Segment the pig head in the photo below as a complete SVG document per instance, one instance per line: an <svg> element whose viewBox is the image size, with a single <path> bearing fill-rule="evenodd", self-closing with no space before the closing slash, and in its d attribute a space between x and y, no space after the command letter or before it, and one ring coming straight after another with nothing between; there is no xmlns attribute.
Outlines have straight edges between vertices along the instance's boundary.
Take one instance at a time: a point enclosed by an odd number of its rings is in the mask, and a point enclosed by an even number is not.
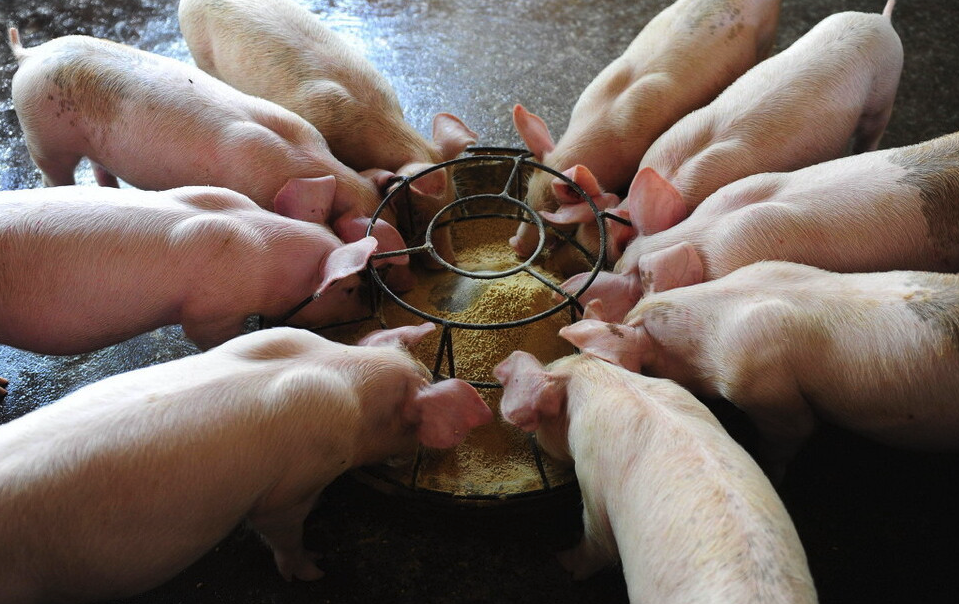
<svg viewBox="0 0 959 604"><path fill-rule="evenodd" d="M420 340L435 329L435 324L425 323L419 326L408 326L371 332L358 342L358 346L384 349L383 354L402 352L405 364L416 367L418 378L411 378L406 388L399 388L396 379L373 372L366 390L371 402L386 400L393 396L394 390L399 390L404 398L400 407L401 424L415 427L415 434L420 445L436 448L449 448L461 442L470 428L493 421L492 412L472 386L460 379L448 379L432 384L422 378L426 367L412 358L407 349L414 347Z"/></svg>

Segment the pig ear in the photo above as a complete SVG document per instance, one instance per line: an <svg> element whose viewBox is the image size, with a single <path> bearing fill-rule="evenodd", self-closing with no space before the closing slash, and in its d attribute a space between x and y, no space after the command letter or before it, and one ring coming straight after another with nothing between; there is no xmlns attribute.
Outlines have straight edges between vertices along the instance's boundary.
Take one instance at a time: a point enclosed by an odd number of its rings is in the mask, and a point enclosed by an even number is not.
<svg viewBox="0 0 959 604"><path fill-rule="evenodd" d="M417 425L417 436L422 445L434 448L447 448L455 446L462 442L472 428L489 423L494 419L493 414L474 388L465 381L458 379L448 379L437 383L424 386L418 389L404 407L403 415L406 422Z"/></svg>
<svg viewBox="0 0 959 604"><path fill-rule="evenodd" d="M357 342L357 346L384 346L403 347L409 350L416 345L425 337L434 331L436 326L429 321L415 326L404 326L391 329L384 329L372 331Z"/></svg>
<svg viewBox="0 0 959 604"><path fill-rule="evenodd" d="M432 127L432 136L434 144L439 150L442 161L451 160L464 151L467 146L475 144L478 138L478 134L470 129L457 117L449 113L441 112L434 116Z"/></svg>
<svg viewBox="0 0 959 604"><path fill-rule="evenodd" d="M616 262L623 254L627 246L638 234L636 228L631 225L626 225L614 220L606 220L607 236L607 259L611 262ZM608 208L607 213L629 221L630 217L627 205L622 205L618 207L609 209Z"/></svg>
<svg viewBox="0 0 959 604"><path fill-rule="evenodd" d="M580 303L588 303L595 299L604 300L603 311L605 320L614 321L619 321L632 309L643 295L642 283L639 274L633 271L625 273L615 273L607 271L600 271L585 292L579 296ZM560 286L563 290L572 294L578 291L589 277L590 273L582 273L572 277Z"/></svg>
<svg viewBox="0 0 959 604"><path fill-rule="evenodd" d="M395 173L387 170L376 168L360 171L359 173L362 177L368 179L382 194L390 183L390 179L394 177Z"/></svg>
<svg viewBox="0 0 959 604"><path fill-rule="evenodd" d="M606 320L605 310L604 309L602 299L597 298L590 301L584 306L583 319L592 319L602 321Z"/></svg>
<svg viewBox="0 0 959 604"><path fill-rule="evenodd" d="M354 274L365 268L368 261L375 249L377 244L376 239L372 237L365 237L358 241L340 246L332 250L326 257L322 267L323 279L320 286L314 295L320 295L337 281Z"/></svg>
<svg viewBox="0 0 959 604"><path fill-rule="evenodd" d="M406 244L397 230L383 219L377 219L371 232L377 243L375 252L383 253L407 249ZM370 222L370 218L358 217L349 218L345 216L337 220L333 226L334 233L344 241L350 243L361 239L366 236L366 231ZM409 255L399 255L373 261L375 266L381 266L385 264L397 264L404 265L409 263Z"/></svg>
<svg viewBox="0 0 959 604"><path fill-rule="evenodd" d="M273 199L273 208L275 212L284 216L313 223L323 224L327 222L334 200L336 189L336 182L333 175L316 178L296 178L288 180Z"/></svg>
<svg viewBox="0 0 959 604"><path fill-rule="evenodd" d="M659 251L648 253L640 257L637 263L642 282L643 291L647 293L653 293L700 283L703 281L704 270L702 262L695 248L688 242L684 241Z"/></svg>
<svg viewBox="0 0 959 604"><path fill-rule="evenodd" d="M502 383L504 390L500 405L501 413L506 421L528 432L536 431L542 420L556 417L560 413L565 402L565 384L547 372L543 365L532 355L524 351L516 351L494 368L493 374Z"/></svg>
<svg viewBox="0 0 959 604"><path fill-rule="evenodd" d="M591 319L585 319L560 329L559 335L576 347L583 353L587 353L635 372L640 371L642 354L648 345L648 337L643 326L634 327Z"/></svg>
<svg viewBox="0 0 959 604"><path fill-rule="evenodd" d="M548 153L554 149L555 145L545 122L538 116L528 111L521 105L517 104L513 110L513 122L517 131L529 150L540 160Z"/></svg>
<svg viewBox="0 0 959 604"><path fill-rule="evenodd" d="M560 205L555 213L545 212L541 213L546 219L559 224L586 223L595 219L592 209L586 201L565 181L556 177L552 182L552 187ZM562 173L582 189L584 193L590 196L599 210L604 210L618 204L620 200L616 195L609 193L604 193L595 177L585 166L577 165Z"/></svg>
<svg viewBox="0 0 959 604"><path fill-rule="evenodd" d="M447 186L447 175L444 169L438 169L430 172L411 181L409 186L413 192L421 195L436 196L440 196L445 190ZM412 163L405 166L398 171L401 173L411 175L416 174L432 166L434 164L422 163Z"/></svg>
<svg viewBox="0 0 959 604"><path fill-rule="evenodd" d="M687 215L685 204L677 189L652 168L646 167L638 171L631 184L627 197L628 212L634 226L640 234L649 235L666 230L682 221Z"/></svg>

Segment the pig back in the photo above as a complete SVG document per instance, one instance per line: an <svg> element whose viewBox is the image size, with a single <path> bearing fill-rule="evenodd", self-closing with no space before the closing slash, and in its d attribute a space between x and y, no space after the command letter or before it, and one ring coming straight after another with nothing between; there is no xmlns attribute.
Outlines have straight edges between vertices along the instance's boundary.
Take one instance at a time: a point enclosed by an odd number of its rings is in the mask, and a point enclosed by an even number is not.
<svg viewBox="0 0 959 604"><path fill-rule="evenodd" d="M959 300L956 295L959 278L954 275L906 271L842 274L786 262L758 262L714 281L653 294L638 303L629 320L642 323L661 346L686 359L686 376L700 376L720 395L750 413L768 408L788 410L787 401L799 400L820 418L893 445L929 449L956 448L959 431L959 409L955 402L959 379L954 369L959 359ZM699 335L670 318L692 316L697 323L711 328Z"/></svg>
<svg viewBox="0 0 959 604"><path fill-rule="evenodd" d="M0 197L0 248L5 262L0 267L0 277L11 286L0 289L0 342L54 355L89 351L180 320L182 310L191 297L210 298L208 304L224 303L221 315L237 311L228 307L234 294L246 304L256 305L255 289L262 286L262 238L253 223L238 219L231 204L221 211L202 211L165 193L81 186L4 192ZM245 199L247 211L268 214ZM22 275L36 273L43 278L25 280Z"/></svg>
<svg viewBox="0 0 959 604"><path fill-rule="evenodd" d="M303 117L324 136L334 156L355 170L382 168L394 171L412 160L439 162L438 154L427 141L405 122L402 108L393 88L366 58L335 32L324 25L319 17L300 5L288 0L272 0L265 11L263 3L250 0L215 1L211 0L190 0L180 3L181 30L199 67L246 93L272 101Z"/></svg>
<svg viewBox="0 0 959 604"><path fill-rule="evenodd" d="M850 150L863 151L878 142L890 113L902 66L902 46L888 19L878 14L847 12L828 17L784 51L756 65L728 87L712 103L687 115L655 142L644 157L640 167L653 167L676 187L690 212L712 193L724 185L755 173L791 171L840 157Z"/></svg>
<svg viewBox="0 0 959 604"><path fill-rule="evenodd" d="M339 348L314 335L287 328L246 335L208 352L110 377L81 389L54 403L0 426L0 514L19 521L0 524L0 542L18 546L0 548L0 579L24 597L7 602L53 601L70 595L71 600L103 600L141 592L166 580L210 550L247 515L299 504L306 493L316 493L353 462L352 432L342 428L356 424L356 395L339 373L325 368L321 361Z"/></svg>
<svg viewBox="0 0 959 604"><path fill-rule="evenodd" d="M29 49L15 77L13 98L31 155L42 168L59 164L58 170L72 169L83 156L140 189L163 190L188 185L223 185L246 195L264 207L271 208L273 196L289 178L335 173L343 166L331 158L323 137L301 117L273 103L243 93L193 67L172 59L109 41L83 36L66 36Z"/></svg>
<svg viewBox="0 0 959 604"><path fill-rule="evenodd" d="M571 372L568 390L569 441L588 514L606 515L622 560L632 601L681 602L707 601L720 590L736 601L815 602L816 596L802 546L786 510L768 480L749 455L733 441L707 409L689 393L671 381L642 376L593 358L585 357L566 369Z"/></svg>

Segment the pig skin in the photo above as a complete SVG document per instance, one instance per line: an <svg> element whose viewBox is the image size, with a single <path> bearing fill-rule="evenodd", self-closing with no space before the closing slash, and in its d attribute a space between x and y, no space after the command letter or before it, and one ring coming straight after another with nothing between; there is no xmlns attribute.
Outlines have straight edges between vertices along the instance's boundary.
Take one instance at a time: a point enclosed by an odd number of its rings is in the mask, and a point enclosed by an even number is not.
<svg viewBox="0 0 959 604"><path fill-rule="evenodd" d="M289 180L333 175L336 180L335 202L328 223L352 212L369 218L382 199L374 176L358 174L334 158L321 134L300 116L271 102L238 91L192 65L110 41L84 36L65 36L31 48L22 47L15 29L10 30L10 42L20 65L11 82L13 101L29 152L48 186L74 184L74 169L83 156L94 162L98 183L116 186L117 177L138 188L160 190L189 185L219 185L245 194L265 209L272 210L274 197Z"/></svg>
<svg viewBox="0 0 959 604"><path fill-rule="evenodd" d="M557 361L544 368L517 367L513 372L507 366L526 353L517 352L496 370L505 387L501 408L506 419L521 418L526 429L536 429L538 440L549 454L573 461L583 498L584 537L576 548L560 554L560 561L580 579L620 558L631 602L682 603L729 602L810 603L818 601L803 549L795 528L775 490L751 457L733 440L701 402L673 382L635 374L590 355L574 355ZM538 378L532 394L525 388ZM531 423L530 413L538 413Z"/></svg>
<svg viewBox="0 0 959 604"><path fill-rule="evenodd" d="M687 115L652 144L639 166L653 169L676 189L686 206L687 214L708 196L726 184L756 173L794 170L842 156L849 150L855 153L875 150L890 118L903 62L902 43L892 26L890 14L845 12L828 16L788 48L749 70L707 106Z"/></svg>
<svg viewBox="0 0 959 604"><path fill-rule="evenodd" d="M433 142L427 140L406 121L395 91L370 62L306 8L291 0L180 0L178 15L181 30L198 67L244 92L275 102L305 118L324 136L334 156L355 170L381 169L404 176L412 176L434 164L454 158L477 139L477 134L450 113L438 113L433 122ZM455 186L445 170L436 170L414 181L409 208L399 207L396 214L401 229L411 236L425 232L427 224L439 210L454 200ZM455 255L448 228L436 231L434 244L440 256L452 262Z"/></svg>
<svg viewBox="0 0 959 604"><path fill-rule="evenodd" d="M677 223L668 221L647 235L637 237L627 248L611 274L603 272L579 300L584 304L597 297L604 303L607 320L619 321L647 290L654 291L716 279L746 265L763 260L782 260L810 265L836 272L855 272L905 270L955 272L959 270L959 132L914 145L865 153L819 164L793 172L754 175L725 186L705 200L688 218ZM577 290L585 276L576 276L563 285L569 291ZM696 258L681 257L682 248L692 249ZM654 269L665 265L670 268L665 275ZM693 273L697 266L701 276L697 279Z"/></svg>
<svg viewBox="0 0 959 604"><path fill-rule="evenodd" d="M241 334L245 319L258 313L274 320L320 289L323 294L291 319L294 325L314 326L366 316L369 311L361 297L361 279L356 275L376 246L372 236L346 247L328 228L268 212L237 192L215 187L185 187L162 192L82 186L0 191L0 280L7 285L0 289L0 343L46 354L73 354L92 351L165 325L181 323L187 336L204 349ZM350 258L337 260L345 252Z"/></svg>
<svg viewBox="0 0 959 604"><path fill-rule="evenodd" d="M303 546L303 522L323 488L344 471L414 449L418 440L445 447L457 444L473 426L492 420L491 413L471 386L456 379L429 385L430 371L397 346L343 346L301 329L275 328L242 336L208 352L106 378L0 427L0 557L0 602L7 604L103 600L134 594L158 585L201 557L246 519L273 550L278 568L285 578L316 579L323 575Z"/></svg>
<svg viewBox="0 0 959 604"><path fill-rule="evenodd" d="M619 193L628 186L649 146L672 125L688 113L707 104L739 76L768 55L774 43L780 7L780 0L678 0L654 17L639 33L622 55L606 66L583 91L572 110L567 130L554 145L543 121L520 106L514 110L514 123L527 146L541 163L562 172L580 163L592 171L604 191ZM554 211L560 201L553 187L554 176L538 170L529 180L526 201L535 211ZM536 246L538 235L533 226L522 224L513 242L520 255L528 256ZM597 252L599 237L595 225L585 225L576 236L591 252Z"/></svg>
<svg viewBox="0 0 959 604"><path fill-rule="evenodd" d="M610 258L614 260L631 237L653 234L662 220L678 222L694 211L710 195L729 183L759 173L796 170L845 155L850 150L855 153L876 149L890 117L903 63L902 45L891 23L892 0L882 14L847 12L830 15L784 51L749 70L708 105L682 118L649 147L629 188L626 199L615 209L622 213L627 208L634 232L616 235L608 241ZM585 166L576 166L573 170L585 176L575 179L585 190L596 181ZM588 219L583 227L592 227L593 221Z"/></svg>
<svg viewBox="0 0 959 604"><path fill-rule="evenodd" d="M559 334L578 347L638 372L674 380L701 396L722 397L743 410L755 424L764 441L759 453L772 478L782 477L786 465L821 419L893 446L932 450L959 448L959 305L959 275L912 271L842 274L793 263L769 261L749 265L713 281L646 295L628 314L621 325L589 319L562 329Z"/></svg>

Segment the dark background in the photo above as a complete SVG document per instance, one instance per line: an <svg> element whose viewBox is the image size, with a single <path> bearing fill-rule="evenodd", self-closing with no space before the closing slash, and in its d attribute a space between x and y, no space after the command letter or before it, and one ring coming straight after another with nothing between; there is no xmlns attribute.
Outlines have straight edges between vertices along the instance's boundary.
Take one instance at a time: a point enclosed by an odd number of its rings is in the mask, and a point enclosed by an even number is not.
<svg viewBox="0 0 959 604"><path fill-rule="evenodd" d="M573 582L552 558L552 551L575 543L579 512L575 494L485 509L466 509L386 495L344 476L329 488L306 526L307 544L324 551L327 577L316 583L285 583L276 571L270 554L254 535L240 528L211 553L164 586L129 601L144 603L211 602L284 603L451 602L627 602L621 571L613 568L585 582ZM360 46L393 83L413 125L428 136L431 116L440 110L456 113L481 135L480 144L521 146L508 113L517 101L545 118L558 138L580 91L603 66L619 54L647 21L669 3L665 0L523 1L507 3L490 0L348 0L311 3L328 24ZM780 489L805 546L822 602L959 603L959 497L956 486L959 455L895 451L836 429L823 428L803 450ZM892 19L905 49L905 63L896 105L882 148L907 145L959 130L959 6L949 0L930 1L900 0ZM57 36L79 33L105 37L190 62L189 54L178 32L175 2L1 1L0 23L19 25L24 44L30 47ZM196 352L174 326L89 355L50 358L0 346L0 374L11 380L11 393L0 405L0 421L8 421L101 377ZM5 44L0 49L0 190L41 186L39 175L27 154L10 100L9 85L16 66ZM882 11L883 0L784 0L776 50L786 47L828 14L845 10ZM749 445L750 430L725 404L714 407L736 436ZM86 164L77 175L82 184L94 182Z"/></svg>

